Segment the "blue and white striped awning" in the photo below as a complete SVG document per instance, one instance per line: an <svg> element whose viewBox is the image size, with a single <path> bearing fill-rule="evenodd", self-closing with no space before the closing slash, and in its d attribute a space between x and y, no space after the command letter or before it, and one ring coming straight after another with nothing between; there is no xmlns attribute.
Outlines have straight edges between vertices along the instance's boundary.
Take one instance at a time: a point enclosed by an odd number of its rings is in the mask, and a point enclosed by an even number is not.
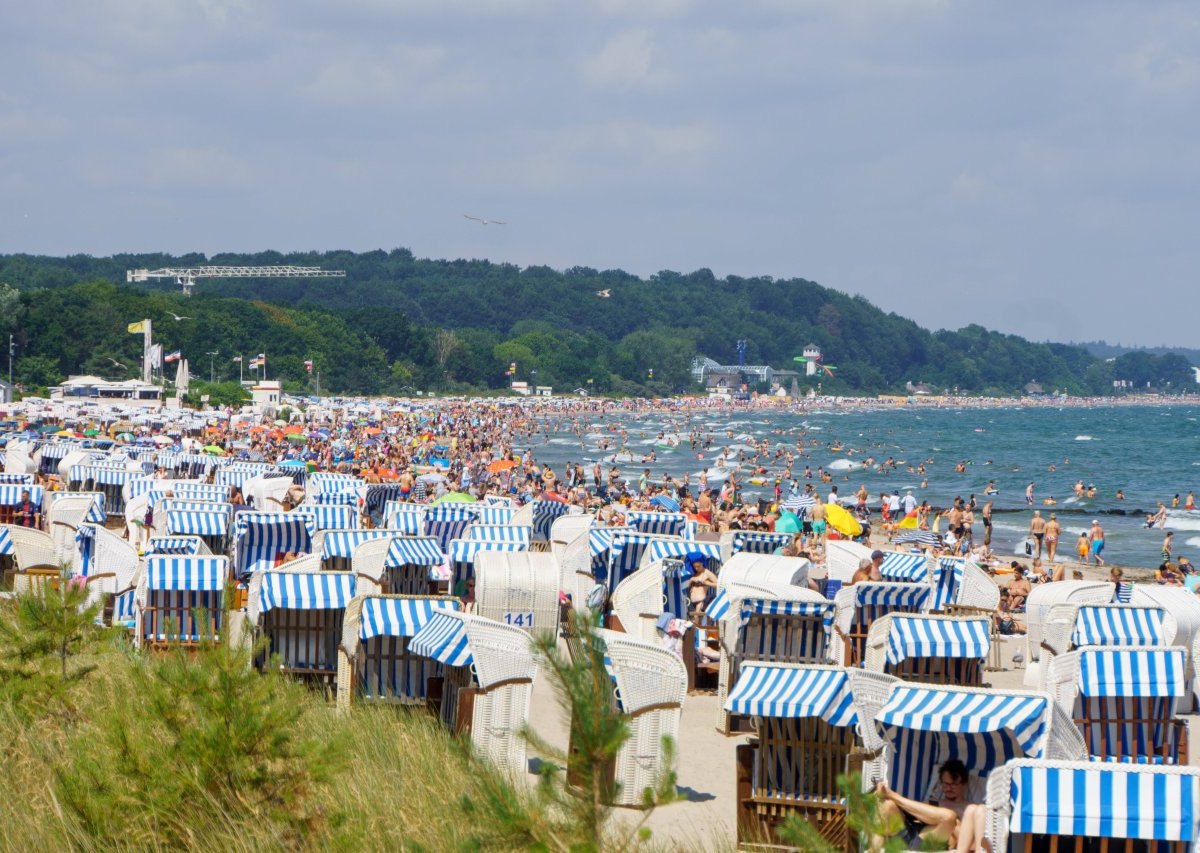
<svg viewBox="0 0 1200 853"><path fill-rule="evenodd" d="M718 589L718 590L705 609L705 614L710 620L719 621L727 616L733 603L728 586Z"/></svg>
<svg viewBox="0 0 1200 853"><path fill-rule="evenodd" d="M12 556L15 552L10 535L7 529L0 527L0 556Z"/></svg>
<svg viewBox="0 0 1200 853"><path fill-rule="evenodd" d="M816 505L816 500L812 495L800 492L796 492L789 495L782 503L782 508L788 510L795 512L810 509Z"/></svg>
<svg viewBox="0 0 1200 853"><path fill-rule="evenodd" d="M459 601L452 599L401 598L389 598L367 597L363 602L360 618L359 640L366 641L378 636L413 637L432 619L435 612L439 610L457 611L460 607Z"/></svg>
<svg viewBox="0 0 1200 853"><path fill-rule="evenodd" d="M323 491L310 498L315 505L334 506L357 507L359 501L359 497L357 491Z"/></svg>
<svg viewBox="0 0 1200 853"><path fill-rule="evenodd" d="M217 465L218 461L217 457L206 454L180 453L174 457L174 467L178 469L187 467L206 470Z"/></svg>
<svg viewBox="0 0 1200 853"><path fill-rule="evenodd" d="M79 557L77 574L83 577L90 576L95 555L95 526L88 524L81 524L77 529L74 539L76 552Z"/></svg>
<svg viewBox="0 0 1200 853"><path fill-rule="evenodd" d="M155 556L148 557L146 564L147 585L150 590L185 591L218 591L222 590L229 575L228 558L218 556Z"/></svg>
<svg viewBox="0 0 1200 853"><path fill-rule="evenodd" d="M628 525L639 532L649 534L675 536L681 535L687 522L687 516L681 513L675 513L648 511L628 511L625 517Z"/></svg>
<svg viewBox="0 0 1200 853"><path fill-rule="evenodd" d="M858 720L849 678L843 668L811 667L783 664L764 664L748 663L742 666L725 706L726 711L743 716L790 718L818 717L832 725L842 727L855 725Z"/></svg>
<svg viewBox="0 0 1200 853"><path fill-rule="evenodd" d="M898 614L891 617L890 630L886 646L886 661L892 665L897 665L910 658L952 658L975 659L986 657L990 649L990 623L988 619L918 618Z"/></svg>
<svg viewBox="0 0 1200 853"><path fill-rule="evenodd" d="M1079 610L1071 640L1072 644L1077 647L1122 645L1141 646L1163 645L1165 641L1163 623L1164 611L1158 608L1111 605L1082 605Z"/></svg>
<svg viewBox="0 0 1200 853"><path fill-rule="evenodd" d="M956 602L965 569L965 561L961 558L941 557L935 566L934 589L934 594L930 609L936 611L942 610L948 605Z"/></svg>
<svg viewBox="0 0 1200 853"><path fill-rule="evenodd" d="M199 554L203 542L197 536L160 536L162 537L150 537L145 554L148 556L152 554L167 555L192 555Z"/></svg>
<svg viewBox="0 0 1200 853"><path fill-rule="evenodd" d="M424 533L437 539L440 547L444 550L448 549L450 540L461 538L467 529L475 520L475 513L468 507L445 505L440 505L431 508L426 512L424 523Z"/></svg>
<svg viewBox="0 0 1200 853"><path fill-rule="evenodd" d="M638 568L643 555L653 541L661 541L652 535L633 532L619 532L613 536L609 552L609 586L614 589L622 580Z"/></svg>
<svg viewBox="0 0 1200 853"><path fill-rule="evenodd" d="M175 534L205 536L226 536L229 530L229 515L223 512L183 511L172 510L167 513L166 526L168 533Z"/></svg>
<svg viewBox="0 0 1200 853"><path fill-rule="evenodd" d="M1079 690L1082 695L1093 697L1180 697L1185 695L1189 687L1185 677L1186 649L1173 646L1164 648L1090 648L1079 651Z"/></svg>
<svg viewBox="0 0 1200 853"><path fill-rule="evenodd" d="M926 556L919 554L907 554L896 552L885 553L879 572L886 581L921 582L925 580L928 573Z"/></svg>
<svg viewBox="0 0 1200 853"><path fill-rule="evenodd" d="M277 557L286 552L311 553L311 540L305 517L291 513L275 513L241 512L235 518L235 546L236 566L239 573L246 574L273 566Z"/></svg>
<svg viewBox="0 0 1200 853"><path fill-rule="evenodd" d="M627 527L603 527L588 529L589 548L593 557L601 556L610 550L612 538L615 533L632 531Z"/></svg>
<svg viewBox="0 0 1200 853"><path fill-rule="evenodd" d="M90 495L93 499L84 521L99 524L104 524L107 518L104 507L104 494L99 492L88 493L54 491L49 493L51 506L63 497L76 497Z"/></svg>
<svg viewBox="0 0 1200 853"><path fill-rule="evenodd" d="M12 473L0 472L0 485L32 485L34 481L34 475L25 473Z"/></svg>
<svg viewBox="0 0 1200 853"><path fill-rule="evenodd" d="M437 611L410 641L409 649L411 653L438 661L448 666L463 667L473 665L473 659L465 624L463 620L446 611Z"/></svg>
<svg viewBox="0 0 1200 853"><path fill-rule="evenodd" d="M747 531L734 531L732 541L732 553L738 553L743 552L761 554L773 554L776 550L785 546L791 541L793 534L784 533Z"/></svg>
<svg viewBox="0 0 1200 853"><path fill-rule="evenodd" d="M547 542L550 538L550 531L554 521L568 513L569 507L566 503L550 500L538 500L533 502L533 540L539 542Z"/></svg>
<svg viewBox="0 0 1200 853"><path fill-rule="evenodd" d="M748 597L741 600L740 615L742 620L746 620L752 615L757 614L799 616L827 616L831 614L835 606L834 602L825 600L817 601L811 600L780 599L756 597Z"/></svg>
<svg viewBox="0 0 1200 853"><path fill-rule="evenodd" d="M393 537L385 558L385 568L393 568L405 565L430 566L440 565L444 560L444 555L436 539L429 537ZM394 535L393 531L385 531L390 535Z"/></svg>
<svg viewBox="0 0 1200 853"><path fill-rule="evenodd" d="M515 508L505 505L476 504L475 509L479 525L509 525L516 512Z"/></svg>
<svg viewBox="0 0 1200 853"><path fill-rule="evenodd" d="M467 540L457 539L450 542L449 554L451 562L463 564L473 564L477 554L483 551L518 552L528 551L529 547L528 543L491 540Z"/></svg>
<svg viewBox="0 0 1200 853"><path fill-rule="evenodd" d="M39 486L34 486L15 484L0 485L0 505L13 506L20 504L23 491L29 491L29 500L40 507L43 500L43 488Z"/></svg>
<svg viewBox="0 0 1200 853"><path fill-rule="evenodd" d="M263 572L259 603L260 612L264 613L275 608L290 610L326 610L343 609L354 596L355 588L355 576L347 572L311 572L299 573L280 571Z"/></svg>
<svg viewBox="0 0 1200 853"><path fill-rule="evenodd" d="M150 477L143 477L128 481L125 487L131 500L132 499L150 493L155 485L162 482ZM151 505L155 504L156 500L151 501ZM161 493L158 498L161 499Z"/></svg>
<svg viewBox="0 0 1200 853"><path fill-rule="evenodd" d="M43 459L62 459L70 453L81 449L81 445L67 442L51 442L41 446L40 450Z"/></svg>
<svg viewBox="0 0 1200 853"><path fill-rule="evenodd" d="M386 520L386 527L396 533L415 536L423 534L423 512L416 512L405 510L400 510L385 516Z"/></svg>
<svg viewBox="0 0 1200 853"><path fill-rule="evenodd" d="M854 584L856 592L856 604L861 607L882 608L908 608L912 613L924 609L931 593L927 586L914 584L876 583Z"/></svg>
<svg viewBox="0 0 1200 853"><path fill-rule="evenodd" d="M226 502L229 497L229 488L213 484L199 483L177 483L169 487L174 497L180 500L195 500L222 503Z"/></svg>
<svg viewBox="0 0 1200 853"><path fill-rule="evenodd" d="M1012 833L1101 838L1194 842L1197 838L1200 813L1200 771L1158 768L1136 765L1059 766L1017 762L1013 768L1010 790L1012 809L1009 828Z"/></svg>
<svg viewBox="0 0 1200 853"><path fill-rule="evenodd" d="M467 528L468 540L484 541L482 540L528 544L532 541L532 529L526 526L502 525L493 525L476 523Z"/></svg>
<svg viewBox="0 0 1200 853"><path fill-rule="evenodd" d="M296 508L296 512L306 516L313 520L312 530L329 530L350 529L358 527L358 515L354 507L342 505L312 504L305 504Z"/></svg>
<svg viewBox="0 0 1200 853"><path fill-rule="evenodd" d="M378 539L395 537L395 531L380 529L354 529L350 530L330 530L325 532L322 541L322 560L333 558L352 558L355 550L362 543Z"/></svg>
<svg viewBox="0 0 1200 853"><path fill-rule="evenodd" d="M721 557L721 551L720 544L716 542L701 542L682 540L654 540L650 546L650 559L654 561L666 558L682 558L692 553L699 553L708 559L720 561Z"/></svg>
<svg viewBox="0 0 1200 853"><path fill-rule="evenodd" d="M1046 695L1007 694L910 685L902 682L895 685L884 708L877 714L876 719L886 730L897 729L954 734L1001 734L1025 754L1036 757L1040 755L1048 726L1050 698ZM1002 747L1002 743L988 740L979 747L985 752ZM966 766L979 769L986 765L981 755L979 760ZM1020 757L1015 751L1006 751L1007 757ZM986 766L996 766L997 761L987 761ZM995 760L1001 756L991 755Z"/></svg>
<svg viewBox="0 0 1200 853"><path fill-rule="evenodd" d="M94 466L89 466L87 478L97 485L116 486L122 486L131 479L140 479L145 473L141 471L130 471L122 467Z"/></svg>

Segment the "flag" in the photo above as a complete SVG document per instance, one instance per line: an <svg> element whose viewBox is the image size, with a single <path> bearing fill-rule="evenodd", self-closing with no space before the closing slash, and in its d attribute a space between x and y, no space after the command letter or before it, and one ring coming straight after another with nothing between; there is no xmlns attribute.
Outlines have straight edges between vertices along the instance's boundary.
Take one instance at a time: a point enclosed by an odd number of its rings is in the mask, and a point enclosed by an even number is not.
<svg viewBox="0 0 1200 853"><path fill-rule="evenodd" d="M175 350L168 354L163 359L164 363L170 363L178 361L181 359L181 350Z"/></svg>
<svg viewBox="0 0 1200 853"><path fill-rule="evenodd" d="M240 355L232 357L232 361L235 363L241 363L243 359Z"/></svg>
<svg viewBox="0 0 1200 853"><path fill-rule="evenodd" d="M252 358L249 363L249 367L253 370L257 370L260 365L258 359Z"/></svg>
<svg viewBox="0 0 1200 853"><path fill-rule="evenodd" d="M132 323L128 325L127 329L129 333L138 334L146 332L145 325L145 321L139 321L141 322Z"/></svg>
<svg viewBox="0 0 1200 853"><path fill-rule="evenodd" d="M150 363L152 368L161 368L163 364L163 349L161 344L152 344L150 351Z"/></svg>
<svg viewBox="0 0 1200 853"><path fill-rule="evenodd" d="M305 360L304 363L306 371L311 374L313 371L313 360Z"/></svg>

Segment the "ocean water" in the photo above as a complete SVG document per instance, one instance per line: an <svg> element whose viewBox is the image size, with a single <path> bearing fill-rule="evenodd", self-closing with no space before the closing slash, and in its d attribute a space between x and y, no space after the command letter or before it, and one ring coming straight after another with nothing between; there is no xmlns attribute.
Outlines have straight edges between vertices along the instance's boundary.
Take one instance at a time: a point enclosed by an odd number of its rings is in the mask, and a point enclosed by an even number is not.
<svg viewBox="0 0 1200 853"><path fill-rule="evenodd" d="M847 498L864 483L875 501L882 490L913 488L914 496L941 508L950 504L954 497L975 494L981 506L988 481L996 482L993 548L1000 554L1011 554L1027 530L1033 510L1025 506L1024 489L1033 480L1037 510L1056 513L1065 530L1059 553L1073 555L1075 537L1096 517L1106 529L1105 558L1122 565L1157 566L1164 532L1144 529L1145 516L1175 495L1195 491L1200 500L1200 406L998 409L892 409L867 411L739 412L726 416L704 413L674 416L659 412L640 415L613 415L552 423L549 435L537 435L531 444L536 458L561 472L564 463L602 461L606 469L623 442L625 450L614 458L623 476L634 481L648 467L653 479L689 473L694 486L701 468L709 469L712 486L721 449L728 448L731 466L742 452L746 457L738 469L745 496L767 495L771 487L746 485L756 465L765 465L770 484L785 464L771 459L776 448L796 449L797 441L804 441L804 458L797 458L792 475L802 479L806 463L815 473L820 466L832 471L840 492ZM1174 551L1200 563L1200 514L1181 523L1175 535ZM890 456L900 465L886 474L856 467L869 455L878 463ZM694 429L713 440L711 448L693 451L687 438ZM1095 498L1075 498L1071 487L1079 480L1096 487ZM751 446L764 438L770 443L770 455L753 463ZM907 472L907 465L926 464L925 478ZM1042 499L1053 496L1057 506L1043 506ZM959 461L967 463L963 473L955 473ZM1125 500L1116 499L1117 489L1124 490ZM652 450L655 461L641 461Z"/></svg>

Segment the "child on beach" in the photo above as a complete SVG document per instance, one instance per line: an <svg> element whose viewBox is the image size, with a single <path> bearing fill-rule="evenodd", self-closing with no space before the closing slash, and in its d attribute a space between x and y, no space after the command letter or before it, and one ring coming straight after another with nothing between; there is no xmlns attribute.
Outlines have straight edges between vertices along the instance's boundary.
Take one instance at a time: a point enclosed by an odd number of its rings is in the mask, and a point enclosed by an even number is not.
<svg viewBox="0 0 1200 853"><path fill-rule="evenodd" d="M1076 547L1079 563L1087 563L1090 551L1090 545L1089 538L1086 532L1082 532L1078 538Z"/></svg>

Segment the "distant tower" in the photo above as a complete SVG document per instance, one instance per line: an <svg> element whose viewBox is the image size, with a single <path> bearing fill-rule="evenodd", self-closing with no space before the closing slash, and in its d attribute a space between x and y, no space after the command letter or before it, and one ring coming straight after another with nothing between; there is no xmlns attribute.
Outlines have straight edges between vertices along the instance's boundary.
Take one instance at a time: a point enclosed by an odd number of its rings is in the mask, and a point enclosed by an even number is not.
<svg viewBox="0 0 1200 853"><path fill-rule="evenodd" d="M816 375L818 367L818 363L821 357L821 350L814 344L811 343L803 349L803 356L806 360L805 365L806 376L811 377Z"/></svg>
<svg viewBox="0 0 1200 853"><path fill-rule="evenodd" d="M747 342L743 339L738 340L736 345L737 357L737 363L739 367L745 367L745 358Z"/></svg>

